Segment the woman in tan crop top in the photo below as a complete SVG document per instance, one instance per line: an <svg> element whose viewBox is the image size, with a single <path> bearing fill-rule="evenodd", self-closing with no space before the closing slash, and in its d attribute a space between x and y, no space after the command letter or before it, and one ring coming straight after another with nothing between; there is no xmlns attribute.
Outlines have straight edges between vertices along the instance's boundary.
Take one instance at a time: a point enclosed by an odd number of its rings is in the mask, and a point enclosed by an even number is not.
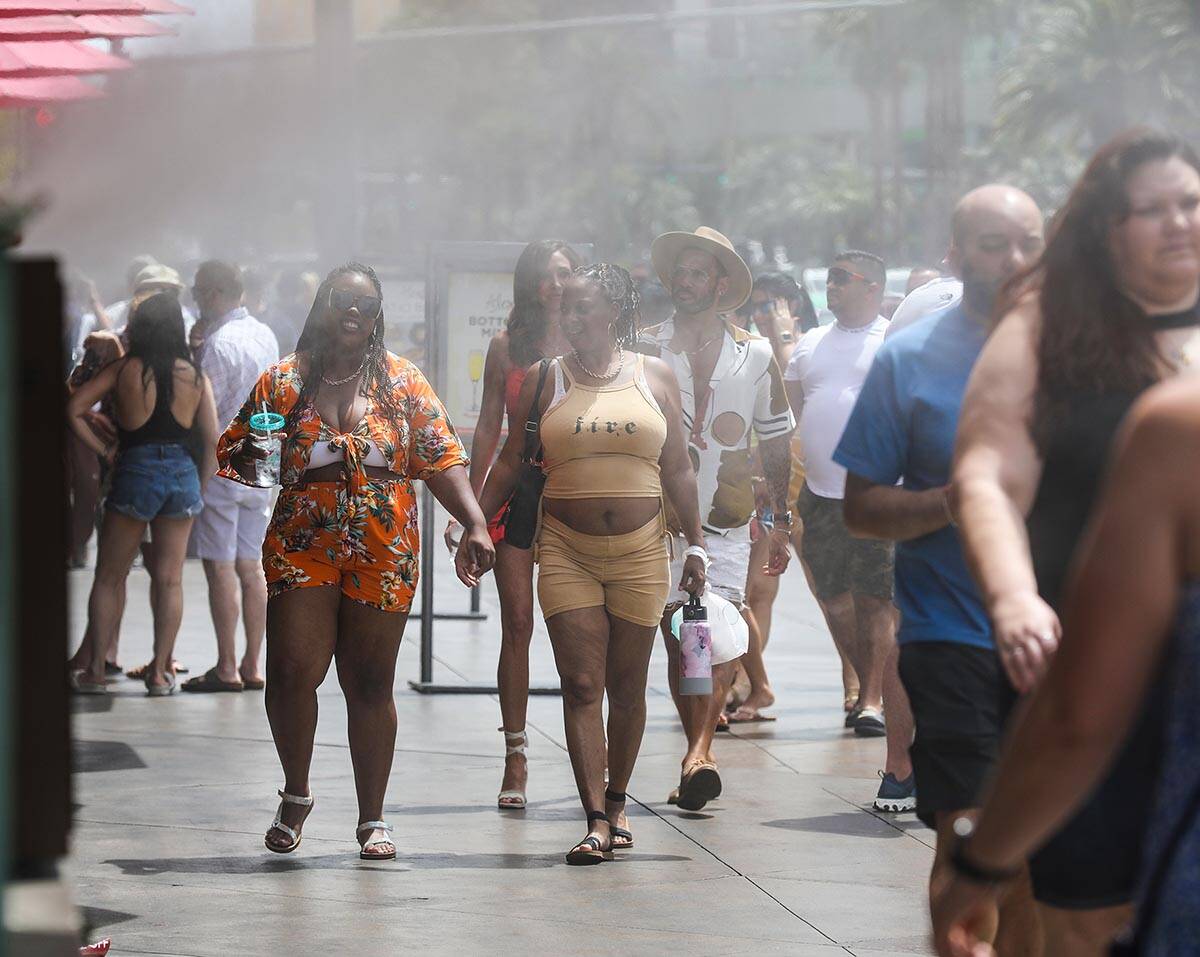
<svg viewBox="0 0 1200 957"><path fill-rule="evenodd" d="M568 749L589 827L588 835L567 854L568 864L595 864L634 844L624 811L625 794L644 732L647 665L670 586L662 496L666 495L682 523L690 550L679 587L696 594L704 589L705 563L696 481L687 453L677 382L666 363L627 351L637 332L638 296L627 271L617 266L598 264L577 269L564 288L560 323L573 352L552 362L537 401L546 485L535 553L539 563L538 596L547 624L562 685ZM514 492L524 440L523 430L512 430L481 494L483 512L490 515ZM521 423L530 419L541 371L539 363L525 378L514 418ZM606 691L609 705L607 752L601 702Z"/></svg>

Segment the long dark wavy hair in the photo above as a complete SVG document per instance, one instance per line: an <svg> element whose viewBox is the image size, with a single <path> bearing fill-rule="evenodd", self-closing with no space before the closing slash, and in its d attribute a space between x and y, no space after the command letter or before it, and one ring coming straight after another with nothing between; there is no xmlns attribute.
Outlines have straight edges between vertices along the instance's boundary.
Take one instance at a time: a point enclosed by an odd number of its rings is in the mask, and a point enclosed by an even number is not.
<svg viewBox="0 0 1200 957"><path fill-rule="evenodd" d="M1054 216L1042 256L1029 269L1008 282L998 304L998 315L1004 315L1024 294L1037 294L1042 324L1037 349L1038 369L1031 434L1038 449L1044 455L1072 405L1081 394L1136 393L1159 380L1162 360L1152 326L1143 310L1118 287L1116 265L1109 244L1109 229L1129 217L1128 183L1135 171L1145 163L1178 157L1200 172L1200 159L1192 148L1177 137L1146 128L1134 128L1113 139L1095 154L1061 210Z"/></svg>
<svg viewBox="0 0 1200 957"><path fill-rule="evenodd" d="M192 357L186 336L181 306L175 293L158 293L147 298L134 307L127 328L127 358L138 358L143 364L142 383L145 390L153 380L156 387L156 404L164 404L169 408L172 403L176 361L183 360L192 367L198 384L200 380L200 371Z"/></svg>
<svg viewBox="0 0 1200 957"><path fill-rule="evenodd" d="M296 434L295 426L306 409L310 407L320 385L330 350L330 339L322 321L329 306L329 296L335 279L345 275L362 275L368 278L381 300L383 296L381 283L376 273L370 266L355 261L334 268L319 286L297 343L296 352L308 354L308 370L304 376L300 396L286 417L285 431L290 437ZM384 313L382 307L368 344L360 394L371 399L389 420L396 421L401 417L401 411L393 396L386 358Z"/></svg>
<svg viewBox="0 0 1200 957"><path fill-rule="evenodd" d="M573 271L583 264L583 258L564 241L547 239L529 243L522 252L515 267L513 306L506 324L510 359L515 366L526 368L542 357L538 347L546 333L548 320L538 294L540 282L545 278L550 258L561 250Z"/></svg>

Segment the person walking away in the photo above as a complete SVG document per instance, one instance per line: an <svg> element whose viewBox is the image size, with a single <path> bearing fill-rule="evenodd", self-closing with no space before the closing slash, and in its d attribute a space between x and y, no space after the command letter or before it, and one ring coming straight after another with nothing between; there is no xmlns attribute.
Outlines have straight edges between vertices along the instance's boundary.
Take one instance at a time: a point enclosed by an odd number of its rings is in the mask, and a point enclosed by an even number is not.
<svg viewBox="0 0 1200 957"><path fill-rule="evenodd" d="M215 666L183 683L183 690L192 693L233 692L264 689L260 660L266 625L267 588L261 561L262 547L271 512L272 490L246 486L218 475L206 485L204 510L196 521L193 533L194 554L202 560L207 582L210 612L216 637L217 659ZM199 265L191 291L201 315L193 334L199 363L212 385L218 419L223 428L232 422L245 398L263 372L280 359L276 336L241 304L244 289L238 268L230 264L213 259ZM237 654L239 604L245 639L245 650L239 662Z"/></svg>
<svg viewBox="0 0 1200 957"><path fill-rule="evenodd" d="M524 423L518 420L516 405L529 365L543 358L567 354L570 347L561 332L559 322L563 287L582 260L578 253L561 240L542 240L527 244L515 266L513 284L513 306L504 330L491 340L485 360L480 411L472 441L470 475L473 492L479 497L497 448L506 416L509 433L523 435ZM534 623L533 550L504 543L507 502L489 521L489 531L496 548L495 577L501 615L501 638L497 678L506 755L504 775L496 802L501 810L523 810L526 806L528 736L526 722L529 691L529 650ZM451 518L444 535L448 547L455 550L462 528Z"/></svg>
<svg viewBox="0 0 1200 957"><path fill-rule="evenodd" d="M708 545L708 582L711 589L739 609L750 631L750 643L762 649L756 621L745 601L751 550L750 522L755 510L753 438L775 511L766 560L768 574L779 575L787 568L791 517L786 498L789 475L789 438L795 426L769 340L750 334L722 317L742 306L752 292L751 272L724 235L705 226L692 233L671 231L656 238L650 250L654 267L676 306L672 320L646 331L643 347L669 364L679 384L690 458L696 471L702 525ZM670 688L687 737L679 788L668 797L686 810L698 810L721 793L723 787L712 747L713 735L732 683L736 662L725 662L714 667L712 696L680 696L678 688L679 643L671 633L670 619L681 597L677 593L664 612L662 630L667 649ZM764 673L751 677L766 694L742 703L754 713L772 703ZM676 542L676 567L685 548Z"/></svg>
<svg viewBox="0 0 1200 957"><path fill-rule="evenodd" d="M567 746L589 833L565 855L568 865L594 864L611 859L613 850L634 847L625 804L646 721L646 682L655 631L670 589L664 493L685 529L687 551L677 583L692 595L703 592L705 557L694 475L687 454L677 385L666 363L628 351L638 336L638 296L630 275L621 267L601 263L577 269L563 291L561 327L572 348L569 355L530 367L517 402L518 418L537 431L545 476L538 535L538 592L562 685ZM514 493L526 443L523 429L511 431L483 489L483 514L493 514ZM608 695L608 726L603 720L603 700Z"/></svg>
<svg viewBox="0 0 1200 957"><path fill-rule="evenodd" d="M75 391L68 403L69 422L75 434L94 451L114 465L112 486L106 500L96 571L88 607L89 630L94 646L87 652L88 671L72 671L72 688L81 693L104 694L108 638L116 632L124 602L125 581L148 524L153 528L156 543L148 569L153 583L154 653L144 679L149 696L169 695L176 689L172 653L182 615L182 569L191 523L202 507L201 486L214 469L216 415L210 384L189 356L178 299L159 293L136 306L128 327L129 352ZM118 440L108 445L91 429L86 414L92 406L112 393Z"/></svg>
<svg viewBox="0 0 1200 957"><path fill-rule="evenodd" d="M919 819L937 832L931 891L947 879L954 821L976 813L985 781L993 769L1015 694L998 658L986 609L971 578L950 516L949 485L958 415L970 371L993 326L993 308L1002 284L1034 262L1044 246L1043 216L1031 197L1012 187L988 184L965 195L954 210L949 258L965 284L962 305L922 320L880 346L833 459L847 469L843 516L852 535L896 542L895 585L899 611L899 672L914 716L915 736L911 751L915 786L886 774L874 807L887 812L916 808ZM987 917L988 930L982 931L1005 957L1038 953L1040 936L1026 874Z"/></svg>

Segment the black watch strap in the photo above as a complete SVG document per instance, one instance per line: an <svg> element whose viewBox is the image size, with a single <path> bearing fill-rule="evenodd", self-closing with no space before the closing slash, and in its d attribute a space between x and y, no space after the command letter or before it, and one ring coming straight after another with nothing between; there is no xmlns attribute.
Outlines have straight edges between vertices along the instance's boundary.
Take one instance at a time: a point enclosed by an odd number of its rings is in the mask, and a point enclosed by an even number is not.
<svg viewBox="0 0 1200 957"><path fill-rule="evenodd" d="M950 857L951 866L957 875L975 883L991 885L1006 883L1019 877L1023 871L1023 867L1011 869L991 869L978 864L970 858L968 851L969 841L959 840L955 844Z"/></svg>

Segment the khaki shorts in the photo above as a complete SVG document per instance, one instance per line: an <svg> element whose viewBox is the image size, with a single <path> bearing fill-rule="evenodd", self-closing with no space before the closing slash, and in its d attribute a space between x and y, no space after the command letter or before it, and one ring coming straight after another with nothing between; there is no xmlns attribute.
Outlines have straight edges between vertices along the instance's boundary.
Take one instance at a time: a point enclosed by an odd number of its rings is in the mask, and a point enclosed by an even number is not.
<svg viewBox="0 0 1200 957"><path fill-rule="evenodd" d="M610 614L639 625L654 626L661 620L669 589L669 563L664 524L661 514L634 532L612 536L592 536L575 531L551 516L543 514L535 554L539 567L537 585L539 603L546 620L563 612L592 607L604 607Z"/></svg>

